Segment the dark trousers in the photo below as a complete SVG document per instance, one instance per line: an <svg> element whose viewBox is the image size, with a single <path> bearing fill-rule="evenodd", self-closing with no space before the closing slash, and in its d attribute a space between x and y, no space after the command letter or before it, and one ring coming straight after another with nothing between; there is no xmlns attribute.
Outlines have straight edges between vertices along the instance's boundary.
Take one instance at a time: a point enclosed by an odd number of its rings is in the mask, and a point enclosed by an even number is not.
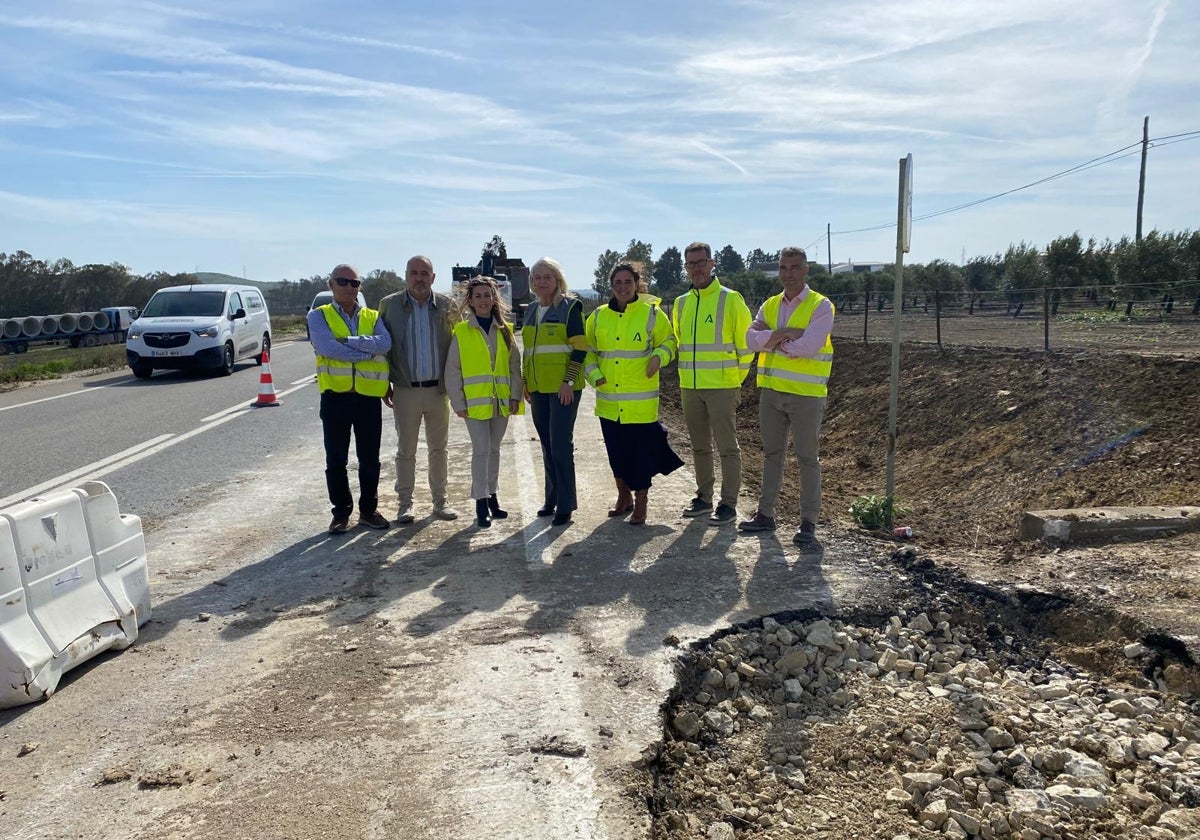
<svg viewBox="0 0 1200 840"><path fill-rule="evenodd" d="M609 462L614 476L624 481L630 489L636 491L649 489L652 484L652 477L658 474L667 475L684 465L682 461L669 445L666 428L659 422L625 424L600 417L600 422Z"/></svg>
<svg viewBox="0 0 1200 840"><path fill-rule="evenodd" d="M576 390L572 403L567 406L562 405L557 393L532 393L530 404L533 421L541 442L545 479L545 507L555 509L558 514L577 510L576 481L574 459L573 432L579 405L581 392Z"/></svg>
<svg viewBox="0 0 1200 840"><path fill-rule="evenodd" d="M349 484L347 468L351 435L353 434L358 461L359 513L373 513L377 510L380 469L379 455L382 429L382 398L364 396L354 392L342 393L327 391L321 393L320 416L322 421L326 459L326 482L333 515L337 517L348 517L354 511L354 503Z"/></svg>

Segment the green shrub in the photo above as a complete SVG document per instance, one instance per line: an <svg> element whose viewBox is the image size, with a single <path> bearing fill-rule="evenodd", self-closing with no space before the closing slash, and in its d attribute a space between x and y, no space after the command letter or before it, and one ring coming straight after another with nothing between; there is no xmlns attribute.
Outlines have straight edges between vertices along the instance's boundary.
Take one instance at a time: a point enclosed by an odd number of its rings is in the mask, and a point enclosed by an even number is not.
<svg viewBox="0 0 1200 840"><path fill-rule="evenodd" d="M910 514L909 509L895 504L894 499L880 495L859 496L851 505L850 511L854 520L859 526L869 530L880 530L885 528L898 517L904 517Z"/></svg>

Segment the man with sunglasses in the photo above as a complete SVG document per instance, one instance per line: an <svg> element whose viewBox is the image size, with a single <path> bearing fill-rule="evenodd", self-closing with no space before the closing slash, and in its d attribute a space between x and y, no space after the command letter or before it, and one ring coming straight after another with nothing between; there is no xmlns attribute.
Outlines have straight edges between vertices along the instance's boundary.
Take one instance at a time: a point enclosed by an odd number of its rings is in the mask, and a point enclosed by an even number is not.
<svg viewBox="0 0 1200 840"><path fill-rule="evenodd" d="M388 367L386 356L392 345L391 335L376 311L358 306L359 274L353 266L341 263L332 270L328 284L334 301L310 311L307 318L310 336L315 352L326 461L326 481L333 517L328 529L331 534L346 533L354 506L347 471L350 440L353 435L358 459L359 495L359 524L374 529L387 529L391 523L378 512L379 453L382 429L382 400L388 390Z"/></svg>

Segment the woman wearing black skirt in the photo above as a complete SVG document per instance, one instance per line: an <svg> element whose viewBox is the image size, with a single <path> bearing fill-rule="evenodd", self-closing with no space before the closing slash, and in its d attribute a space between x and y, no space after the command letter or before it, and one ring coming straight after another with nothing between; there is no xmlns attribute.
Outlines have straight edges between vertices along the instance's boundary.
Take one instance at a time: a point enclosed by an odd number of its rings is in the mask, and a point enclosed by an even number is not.
<svg viewBox="0 0 1200 840"><path fill-rule="evenodd" d="M609 514L614 517L632 513L627 522L640 526L646 522L648 493L654 474L666 475L684 464L668 444L666 430L658 420L659 370L676 356L676 342L669 317L658 308L656 301L647 297L645 285L636 266L624 262L615 267L610 276L613 298L588 316L585 328L588 350L583 372L596 391L595 412L600 421L610 465L616 481L617 499Z"/></svg>

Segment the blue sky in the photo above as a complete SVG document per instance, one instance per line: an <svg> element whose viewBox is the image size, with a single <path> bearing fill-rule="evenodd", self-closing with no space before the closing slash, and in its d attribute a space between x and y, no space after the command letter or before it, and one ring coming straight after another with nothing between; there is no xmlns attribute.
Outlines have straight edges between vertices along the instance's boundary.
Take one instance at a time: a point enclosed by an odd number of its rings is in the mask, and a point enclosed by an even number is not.
<svg viewBox="0 0 1200 840"><path fill-rule="evenodd" d="M747 250L811 244L810 257L826 262L825 227L846 231L895 222L897 159L915 156L914 214L921 215L1010 189L1134 143L1148 113L1152 138L1200 130L1200 5L1168 0L774 2L770 0L576 3L336 2L265 0L54 2L0 2L0 250L80 263L120 261L135 271L220 271L266 281L325 273L337 262L399 270L415 252L431 255L445 289L453 263L474 264L484 241L499 232L513 256L559 258L573 287L587 287L599 253L639 237L660 252L699 239ZM908 262L992 253L1022 239L1041 245L1061 234L1118 238L1134 231L1139 156L1135 155L988 204L915 224ZM1200 201L1200 140L1150 150L1145 229L1195 229ZM832 260L893 260L893 229L833 236Z"/></svg>

